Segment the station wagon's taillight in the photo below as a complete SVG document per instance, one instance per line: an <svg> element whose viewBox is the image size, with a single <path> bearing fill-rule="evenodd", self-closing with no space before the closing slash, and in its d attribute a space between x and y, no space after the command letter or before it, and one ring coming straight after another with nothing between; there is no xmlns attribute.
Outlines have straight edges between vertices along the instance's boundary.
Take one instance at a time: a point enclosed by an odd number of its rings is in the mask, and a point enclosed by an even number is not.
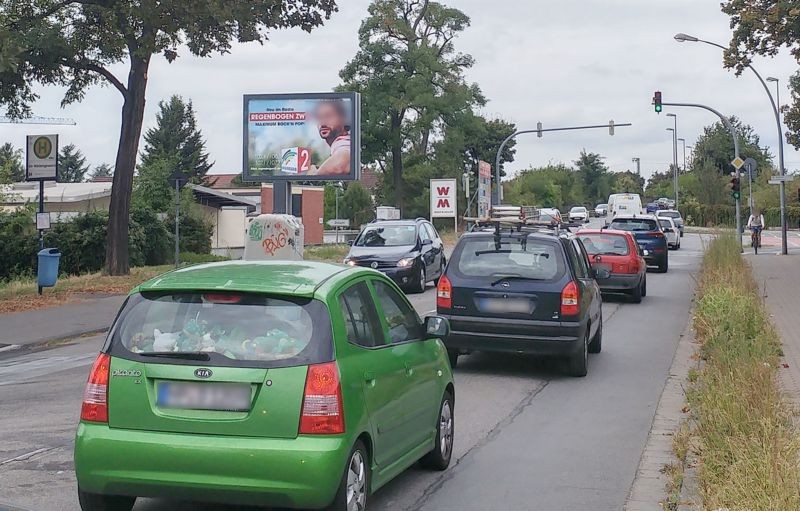
<svg viewBox="0 0 800 511"><path fill-rule="evenodd" d="M92 366L90 374L85 388L81 411L81 420L91 422L108 423L108 390L110 367L110 356L104 353L100 353Z"/></svg>
<svg viewBox="0 0 800 511"><path fill-rule="evenodd" d="M343 403L338 368L335 362L310 365L307 372L299 430L299 434L311 435L326 434L340 434L345 432Z"/></svg>
<svg viewBox="0 0 800 511"><path fill-rule="evenodd" d="M451 283L446 275L441 275L437 288L437 308L448 309L452 308L452 287Z"/></svg>
<svg viewBox="0 0 800 511"><path fill-rule="evenodd" d="M563 289L561 293L561 305L560 312L562 316L575 316L579 314L580 310L580 295L578 287L574 281L570 281Z"/></svg>

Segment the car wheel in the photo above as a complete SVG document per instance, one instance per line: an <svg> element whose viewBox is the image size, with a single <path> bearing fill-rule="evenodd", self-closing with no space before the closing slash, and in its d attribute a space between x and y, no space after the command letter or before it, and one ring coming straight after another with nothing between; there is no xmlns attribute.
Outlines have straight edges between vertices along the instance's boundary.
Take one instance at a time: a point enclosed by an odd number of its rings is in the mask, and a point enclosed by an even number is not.
<svg viewBox="0 0 800 511"><path fill-rule="evenodd" d="M453 369L457 367L458 359L460 354L458 351L454 350L448 350L447 353L451 368Z"/></svg>
<svg viewBox="0 0 800 511"><path fill-rule="evenodd" d="M632 290L631 291L630 295L633 303L641 303L643 295L642 283L641 282Z"/></svg>
<svg viewBox="0 0 800 511"><path fill-rule="evenodd" d="M448 468L450 463L452 454L454 437L454 424L453 401L451 394L447 391L443 397L437 422L435 444L434 449L422 458L421 463L427 468L442 471Z"/></svg>
<svg viewBox="0 0 800 511"><path fill-rule="evenodd" d="M442 257L440 265L439 275L435 278L433 282L434 286L438 286L439 281L441 277L444 273L446 265L446 261L444 257Z"/></svg>
<svg viewBox="0 0 800 511"><path fill-rule="evenodd" d="M675 249L675 250L679 250L681 247L680 238L679 240Z"/></svg>
<svg viewBox="0 0 800 511"><path fill-rule="evenodd" d="M680 233L680 237L683 237L684 235L684 231L681 230Z"/></svg>
<svg viewBox="0 0 800 511"><path fill-rule="evenodd" d="M602 349L602 338L603 328L602 313L601 313L599 326L597 331L591 342L588 347L588 352L593 354L600 353Z"/></svg>
<svg viewBox="0 0 800 511"><path fill-rule="evenodd" d="M661 262L659 263L658 268L658 272L661 273L667 273L668 269L668 257L665 255Z"/></svg>
<svg viewBox="0 0 800 511"><path fill-rule="evenodd" d="M348 459L340 485L333 502L327 509L331 511L362 511L366 510L370 478L371 478L369 462L366 449L363 443L359 439L353 448Z"/></svg>
<svg viewBox="0 0 800 511"><path fill-rule="evenodd" d="M647 286L646 273L645 276L643 276L641 284L642 288L642 297L645 297L647 294Z"/></svg>
<svg viewBox="0 0 800 511"><path fill-rule="evenodd" d="M426 289L427 278L424 265L421 261L416 283L415 281L414 291L418 293L424 293Z"/></svg>
<svg viewBox="0 0 800 511"><path fill-rule="evenodd" d="M586 332L583 338L582 347L577 352L570 356L568 363L568 372L570 376L577 377L585 377L588 371L588 361L589 327L587 326Z"/></svg>
<svg viewBox="0 0 800 511"><path fill-rule="evenodd" d="M89 493L83 491L78 489L79 504L82 511L130 511L133 507L137 497L112 496Z"/></svg>

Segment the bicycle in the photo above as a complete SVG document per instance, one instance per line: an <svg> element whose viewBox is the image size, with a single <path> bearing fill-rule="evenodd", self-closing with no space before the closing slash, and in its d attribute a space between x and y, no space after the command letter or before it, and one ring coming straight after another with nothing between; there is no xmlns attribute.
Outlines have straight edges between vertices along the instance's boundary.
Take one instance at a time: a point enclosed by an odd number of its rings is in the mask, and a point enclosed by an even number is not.
<svg viewBox="0 0 800 511"><path fill-rule="evenodd" d="M754 253L757 254L758 250L761 246L761 228L757 227L751 227L751 246L754 250Z"/></svg>

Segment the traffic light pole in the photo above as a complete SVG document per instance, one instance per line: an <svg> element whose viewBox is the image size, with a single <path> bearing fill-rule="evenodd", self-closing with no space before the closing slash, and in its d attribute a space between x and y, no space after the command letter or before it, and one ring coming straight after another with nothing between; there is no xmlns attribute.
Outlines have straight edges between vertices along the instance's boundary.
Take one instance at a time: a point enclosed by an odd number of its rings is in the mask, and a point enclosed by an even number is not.
<svg viewBox="0 0 800 511"><path fill-rule="evenodd" d="M492 204L497 205L501 205L501 187L500 164L501 156L504 148L509 141L517 136L522 134L535 133L540 137L545 132L565 131L604 128L609 129L609 134L613 136L615 127L628 127L633 125L629 123L616 124L612 119L608 124L581 126L570 127L552 128L543 129L540 122L538 129L524 130L518 131L510 135L504 139L499 148L496 156L495 169L495 181L496 185L493 195L493 200Z"/></svg>
<svg viewBox="0 0 800 511"><path fill-rule="evenodd" d="M701 108L711 112L718 116L730 133L733 140L735 154L734 159L739 159L739 142L737 134L729 119L716 110L706 105L690 103L675 103L661 102L660 104L664 106ZM740 247L742 247L742 233L741 210L741 202L740 197L735 199L736 230L740 243ZM740 172L736 168L736 177L739 178Z"/></svg>

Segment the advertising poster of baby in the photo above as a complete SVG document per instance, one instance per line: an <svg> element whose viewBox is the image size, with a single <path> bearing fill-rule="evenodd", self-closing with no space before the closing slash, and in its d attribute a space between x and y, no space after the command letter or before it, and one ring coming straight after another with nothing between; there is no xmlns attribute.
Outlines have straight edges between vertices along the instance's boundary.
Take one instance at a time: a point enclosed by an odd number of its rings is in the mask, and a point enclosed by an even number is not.
<svg viewBox="0 0 800 511"><path fill-rule="evenodd" d="M283 180L295 181L352 180L358 179L360 164L359 152L360 142L360 99L357 93L320 93L316 94L292 94L246 95L244 99L244 157L243 180L265 182Z"/></svg>

